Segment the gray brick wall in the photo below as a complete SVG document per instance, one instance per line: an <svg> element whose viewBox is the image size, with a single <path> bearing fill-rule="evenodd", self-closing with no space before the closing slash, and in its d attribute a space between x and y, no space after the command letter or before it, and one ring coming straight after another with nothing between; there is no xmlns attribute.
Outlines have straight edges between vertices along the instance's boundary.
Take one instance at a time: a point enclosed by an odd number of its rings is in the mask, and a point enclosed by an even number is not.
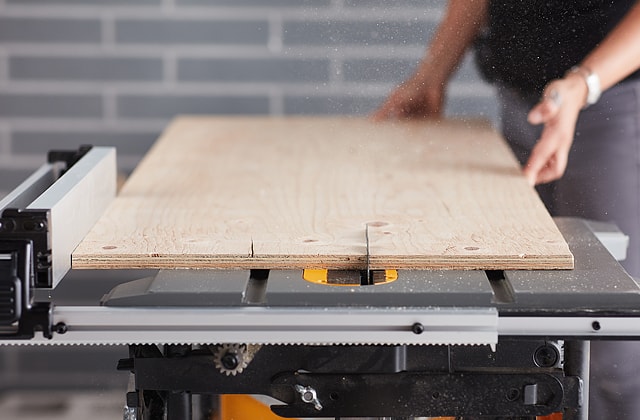
<svg viewBox="0 0 640 420"><path fill-rule="evenodd" d="M43 162L49 148L76 148L79 144L116 145L120 169L127 172L133 168L171 118L178 114L241 114L264 115L311 114L369 114L395 85L411 74L442 14L444 0L0 0L0 197L16 185ZM0 349L0 375L4 388L82 384L86 377L72 374L79 371L108 383L120 383L121 378L113 369L122 349L60 350L45 353L39 348ZM449 115L481 115L496 120L496 106L492 90L481 82L469 56L453 81L446 110Z"/></svg>
<svg viewBox="0 0 640 420"><path fill-rule="evenodd" d="M250 114L255 115L318 114L369 114L393 87L411 73L442 14L445 0L0 0L0 194L11 189L23 176L41 164L48 148L72 148L85 143L117 146L120 169L130 171L170 119L177 114ZM480 81L472 61L468 57L455 79L448 99L447 113L454 115L479 114L496 120L496 107L492 90Z"/></svg>

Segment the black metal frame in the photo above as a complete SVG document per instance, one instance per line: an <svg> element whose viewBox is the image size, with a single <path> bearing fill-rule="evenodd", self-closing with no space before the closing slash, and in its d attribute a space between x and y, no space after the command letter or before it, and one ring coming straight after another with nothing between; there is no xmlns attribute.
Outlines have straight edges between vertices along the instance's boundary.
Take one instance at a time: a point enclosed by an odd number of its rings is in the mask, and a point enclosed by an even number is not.
<svg viewBox="0 0 640 420"><path fill-rule="evenodd" d="M284 404L271 406L273 412L282 417L382 417L405 418L429 416L533 417L563 411L567 420L578 419L584 389L580 377L567 374L562 364L562 351L557 343L540 340L505 340L499 343L494 353L488 346L318 346L278 345L262 346L243 371L230 376L216 367L214 349L210 347L131 345L129 358L120 361L118 369L131 371L135 379L135 390L128 394L127 403L136 410L138 419L147 420L162 418L169 420L191 419L191 398L192 394L258 394L271 396ZM301 390L298 385L315 395L315 400Z"/></svg>

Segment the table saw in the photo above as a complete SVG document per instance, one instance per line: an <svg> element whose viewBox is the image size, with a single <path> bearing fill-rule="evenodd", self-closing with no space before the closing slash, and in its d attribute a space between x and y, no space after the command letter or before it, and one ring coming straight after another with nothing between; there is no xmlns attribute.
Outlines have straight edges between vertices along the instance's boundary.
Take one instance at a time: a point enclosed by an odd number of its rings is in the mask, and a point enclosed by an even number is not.
<svg viewBox="0 0 640 420"><path fill-rule="evenodd" d="M611 253L624 257L625 237L612 226L576 219L551 219L519 173L517 164L497 135L483 123L461 121L379 124L357 119L315 118L235 118L183 117L170 126L114 200L116 172L115 149L84 146L75 151L50 151L48 162L0 202L0 345L127 344L130 351L118 362L118 369L131 373L131 387L123 398L126 419L192 418L192 395L261 394L277 399L271 410L279 416L308 418L466 416L517 416L533 418L561 411L565 419L587 419L589 340L639 339L640 289ZM63 306L46 297L69 269L156 269L155 275L120 284L93 306Z"/></svg>

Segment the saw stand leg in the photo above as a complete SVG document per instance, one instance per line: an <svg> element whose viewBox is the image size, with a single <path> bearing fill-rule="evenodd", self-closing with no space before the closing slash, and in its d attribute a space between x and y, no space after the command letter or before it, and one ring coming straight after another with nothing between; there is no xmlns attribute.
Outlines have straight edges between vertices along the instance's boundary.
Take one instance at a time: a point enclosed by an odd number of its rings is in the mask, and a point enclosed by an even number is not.
<svg viewBox="0 0 640 420"><path fill-rule="evenodd" d="M170 419L191 420L193 415L192 402L192 393L185 390L176 390L162 391L137 389L134 378L132 378L127 395L127 402L124 412L123 420L145 420ZM191 352L191 345L165 345L163 353L157 346L150 345L130 346L130 354L139 353L152 357L180 358L188 356ZM118 365L119 370L131 369L133 366Z"/></svg>
<svg viewBox="0 0 640 420"><path fill-rule="evenodd" d="M192 394L188 391L168 391L166 403L167 419L183 419L188 420L192 419ZM186 345L167 345L165 348L165 356L170 358L187 356L191 352L191 347Z"/></svg>
<svg viewBox="0 0 640 420"><path fill-rule="evenodd" d="M576 408L570 408L566 410L563 416L563 420L588 420L589 404L589 382L590 370L589 366L590 360L590 341L578 340L574 341L565 341L565 374L582 378L582 400L580 406Z"/></svg>

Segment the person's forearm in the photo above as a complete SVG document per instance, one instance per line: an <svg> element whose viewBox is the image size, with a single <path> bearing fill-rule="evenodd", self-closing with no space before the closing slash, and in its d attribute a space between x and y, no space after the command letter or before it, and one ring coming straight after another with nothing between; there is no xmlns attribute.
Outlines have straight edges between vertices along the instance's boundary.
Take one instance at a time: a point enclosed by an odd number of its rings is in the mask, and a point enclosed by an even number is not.
<svg viewBox="0 0 640 420"><path fill-rule="evenodd" d="M432 40L425 56L418 69L417 73L432 78L440 83L444 84L452 74L467 49L471 45L486 22L488 0L450 0L443 19L440 23Z"/></svg>
<svg viewBox="0 0 640 420"><path fill-rule="evenodd" d="M599 76L602 90L610 88L640 67L640 2L636 2L626 16L604 40L601 44L597 47L585 58L581 64Z"/></svg>

